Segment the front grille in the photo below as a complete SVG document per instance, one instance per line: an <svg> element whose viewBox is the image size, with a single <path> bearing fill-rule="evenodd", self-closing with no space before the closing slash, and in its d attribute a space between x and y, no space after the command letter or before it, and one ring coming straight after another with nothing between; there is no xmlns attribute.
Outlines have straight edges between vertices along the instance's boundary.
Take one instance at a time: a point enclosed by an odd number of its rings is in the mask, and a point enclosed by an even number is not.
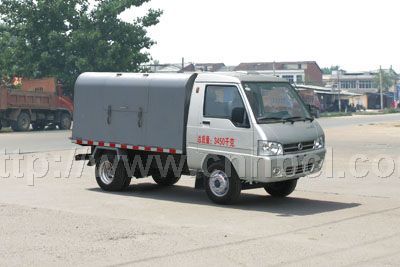
<svg viewBox="0 0 400 267"><path fill-rule="evenodd" d="M283 145L283 149L285 154L294 153L305 151L312 150L314 146L314 141L307 141L303 142L299 142L297 143L285 144Z"/></svg>
<svg viewBox="0 0 400 267"><path fill-rule="evenodd" d="M309 163L305 165L292 166L286 167L285 172L287 176L295 175L299 174L303 174L303 173L312 171L314 168L314 163Z"/></svg>

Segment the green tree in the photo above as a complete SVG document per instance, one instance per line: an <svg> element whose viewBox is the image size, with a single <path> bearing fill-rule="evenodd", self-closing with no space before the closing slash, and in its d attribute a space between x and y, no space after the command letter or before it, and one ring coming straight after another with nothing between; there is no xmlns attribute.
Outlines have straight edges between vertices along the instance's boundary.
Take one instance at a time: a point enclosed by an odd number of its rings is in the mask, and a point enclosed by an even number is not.
<svg viewBox="0 0 400 267"><path fill-rule="evenodd" d="M151 0L2 0L0 7L0 19L2 23L0 30L0 70L3 75L11 76L16 75L35 78L50 76L55 76L62 80L67 88L71 89L78 75L83 72L89 71L132 72L139 71L139 65L152 59L147 51L155 42L148 37L147 28L157 24L163 11L150 9L145 16L136 18L129 22L122 21L119 16L124 11L133 7L139 7Z"/></svg>
<svg viewBox="0 0 400 267"><path fill-rule="evenodd" d="M9 29L5 24L0 24L0 69L1 81L0 83L6 83L7 81L7 74L12 73L14 72L13 67L14 66L8 64L13 61L14 47L15 38L10 34Z"/></svg>
<svg viewBox="0 0 400 267"><path fill-rule="evenodd" d="M375 87L378 88L380 88L380 76L379 72L381 71L382 75L382 91L384 92L388 92L390 88L394 85L396 78L396 74L392 69L386 70L385 70L381 69L383 70L378 71L374 78Z"/></svg>
<svg viewBox="0 0 400 267"><path fill-rule="evenodd" d="M324 74L332 74L332 70L333 71L339 70L339 66L337 64L336 66L326 67L322 68L323 75Z"/></svg>

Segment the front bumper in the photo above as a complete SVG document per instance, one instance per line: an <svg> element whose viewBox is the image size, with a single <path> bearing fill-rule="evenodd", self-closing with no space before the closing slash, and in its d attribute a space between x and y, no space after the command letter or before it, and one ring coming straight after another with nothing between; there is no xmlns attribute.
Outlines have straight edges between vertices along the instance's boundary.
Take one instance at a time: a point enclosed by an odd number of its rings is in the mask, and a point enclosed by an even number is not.
<svg viewBox="0 0 400 267"><path fill-rule="evenodd" d="M273 182L294 179L318 172L321 170L325 159L326 149L311 150L306 152L269 157L254 157L254 180L258 182Z"/></svg>

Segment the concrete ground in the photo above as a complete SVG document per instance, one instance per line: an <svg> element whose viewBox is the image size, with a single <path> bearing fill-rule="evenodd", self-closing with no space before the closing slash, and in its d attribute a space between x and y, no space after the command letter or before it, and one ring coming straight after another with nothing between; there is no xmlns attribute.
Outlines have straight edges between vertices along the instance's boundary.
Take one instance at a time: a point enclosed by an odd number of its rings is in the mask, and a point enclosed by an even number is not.
<svg viewBox="0 0 400 267"><path fill-rule="evenodd" d="M40 165L44 158L50 159L49 172L40 174L46 177L34 180L34 186L27 186L33 182L28 178L15 178L19 173L15 171L7 178L0 178L0 265L14 266L19 265L128 265L151 266L157 265L202 266L206 265L307 266L313 265L324 266L375 266L379 265L396 266L400 263L400 138L400 117L390 115L343 118L319 120L326 130L327 144L329 151L323 173L317 177L307 177L300 180L297 189L289 198L275 199L268 196L263 189L243 191L241 201L236 206L219 206L211 203L203 191L193 190L194 177L185 177L174 187L162 188L154 184L150 178L133 181L129 191L122 193L105 193L99 190L94 178L94 169L79 162L72 163L74 146L65 139L71 132L0 133L0 145L11 150L23 144L26 154L12 154L7 167L15 170L15 162L20 159L21 171L30 170L33 159L37 156L39 164L34 171L38 173L48 168ZM6 176L4 163L0 160L0 176ZM47 139L51 145L39 145ZM83 168L81 177L77 178Z"/></svg>

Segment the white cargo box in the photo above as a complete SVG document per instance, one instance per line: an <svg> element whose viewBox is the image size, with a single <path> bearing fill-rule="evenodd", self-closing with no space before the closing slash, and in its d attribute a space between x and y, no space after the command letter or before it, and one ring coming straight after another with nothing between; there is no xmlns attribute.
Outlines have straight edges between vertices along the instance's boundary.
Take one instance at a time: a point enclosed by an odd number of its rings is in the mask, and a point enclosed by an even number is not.
<svg viewBox="0 0 400 267"><path fill-rule="evenodd" d="M193 74L143 74L121 73L84 73L76 80L74 99L74 121L72 139L89 145L107 143L118 146L139 146L144 150L164 149L174 151L178 153L185 153L187 116L192 88L197 75Z"/></svg>

